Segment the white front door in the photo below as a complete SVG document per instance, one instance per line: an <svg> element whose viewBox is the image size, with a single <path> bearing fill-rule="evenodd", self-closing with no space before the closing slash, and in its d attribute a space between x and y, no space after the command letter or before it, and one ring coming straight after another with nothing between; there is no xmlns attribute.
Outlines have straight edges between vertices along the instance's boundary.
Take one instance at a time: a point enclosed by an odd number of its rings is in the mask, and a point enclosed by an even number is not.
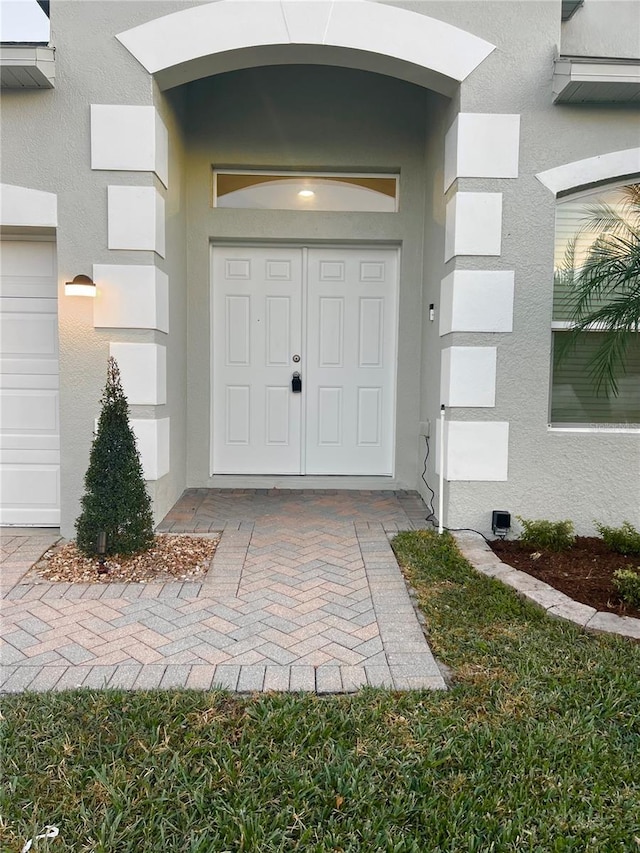
<svg viewBox="0 0 640 853"><path fill-rule="evenodd" d="M396 249L356 248L289 248L271 247L215 247L213 251L213 318L212 473L371 475L393 474L398 253ZM301 393L292 391L293 372L300 373Z"/></svg>
<svg viewBox="0 0 640 853"><path fill-rule="evenodd" d="M47 242L1 241L0 250L0 522L6 524L55 526L59 525L59 477L60 465L58 391L59 372L58 359L57 300L55 245Z"/></svg>

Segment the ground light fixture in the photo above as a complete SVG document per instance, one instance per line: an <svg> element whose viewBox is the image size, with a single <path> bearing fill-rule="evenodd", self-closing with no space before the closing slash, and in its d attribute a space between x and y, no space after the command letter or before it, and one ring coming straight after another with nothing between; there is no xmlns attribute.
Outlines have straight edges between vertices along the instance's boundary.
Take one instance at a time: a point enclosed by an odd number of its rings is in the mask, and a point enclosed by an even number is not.
<svg viewBox="0 0 640 853"><path fill-rule="evenodd" d="M89 276L80 274L75 276L72 281L65 282L65 295L72 296L81 296L96 297L96 286L92 279Z"/></svg>
<svg viewBox="0 0 640 853"><path fill-rule="evenodd" d="M108 573L108 569L106 565L107 535L106 531L100 531L97 536L96 543L96 549L99 559L97 571L99 575Z"/></svg>
<svg viewBox="0 0 640 853"><path fill-rule="evenodd" d="M511 516L509 512L502 510L492 510L492 530L494 534L501 539L505 538L511 526Z"/></svg>

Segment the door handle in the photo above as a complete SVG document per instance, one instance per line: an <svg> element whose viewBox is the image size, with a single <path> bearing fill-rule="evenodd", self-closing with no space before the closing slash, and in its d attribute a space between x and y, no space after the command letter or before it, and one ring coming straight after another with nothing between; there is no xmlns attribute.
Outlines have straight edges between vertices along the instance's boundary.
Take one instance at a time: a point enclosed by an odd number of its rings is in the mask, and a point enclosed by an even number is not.
<svg viewBox="0 0 640 853"><path fill-rule="evenodd" d="M301 393L302 389L302 385L301 374L297 371L293 373L291 383L291 389L293 393Z"/></svg>

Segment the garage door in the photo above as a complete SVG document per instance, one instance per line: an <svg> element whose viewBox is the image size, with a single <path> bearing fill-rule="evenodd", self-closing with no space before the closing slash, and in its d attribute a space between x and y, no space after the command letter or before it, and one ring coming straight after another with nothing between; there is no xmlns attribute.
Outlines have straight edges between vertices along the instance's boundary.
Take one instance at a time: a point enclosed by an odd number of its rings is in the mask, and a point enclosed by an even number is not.
<svg viewBox="0 0 640 853"><path fill-rule="evenodd" d="M49 242L3 241L0 245L0 522L4 524L59 526L60 462L58 387L58 354L57 297L55 245Z"/></svg>

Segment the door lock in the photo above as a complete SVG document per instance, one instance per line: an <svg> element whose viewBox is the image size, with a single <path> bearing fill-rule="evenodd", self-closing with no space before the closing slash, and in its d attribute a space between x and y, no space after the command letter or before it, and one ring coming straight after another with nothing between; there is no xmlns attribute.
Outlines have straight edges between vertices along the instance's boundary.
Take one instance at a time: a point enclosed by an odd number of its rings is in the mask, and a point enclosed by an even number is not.
<svg viewBox="0 0 640 853"><path fill-rule="evenodd" d="M291 389L293 393L301 393L302 387L301 374L297 371L293 373L291 383Z"/></svg>
<svg viewBox="0 0 640 853"><path fill-rule="evenodd" d="M301 359L300 355L297 354L292 357L292 361L295 363L299 363Z"/></svg>

